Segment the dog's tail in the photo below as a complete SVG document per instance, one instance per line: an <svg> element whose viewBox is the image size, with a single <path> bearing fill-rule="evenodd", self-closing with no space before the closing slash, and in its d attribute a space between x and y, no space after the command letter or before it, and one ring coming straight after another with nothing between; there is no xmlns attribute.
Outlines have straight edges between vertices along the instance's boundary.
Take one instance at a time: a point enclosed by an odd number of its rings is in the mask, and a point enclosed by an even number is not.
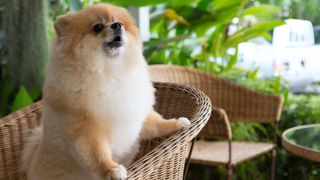
<svg viewBox="0 0 320 180"><path fill-rule="evenodd" d="M43 133L42 127L40 126L38 127L36 127L32 132L31 136L27 138L27 139L24 150L23 149L21 160L21 167L20 167L22 172L26 173L28 172L33 159L35 154L42 139Z"/></svg>

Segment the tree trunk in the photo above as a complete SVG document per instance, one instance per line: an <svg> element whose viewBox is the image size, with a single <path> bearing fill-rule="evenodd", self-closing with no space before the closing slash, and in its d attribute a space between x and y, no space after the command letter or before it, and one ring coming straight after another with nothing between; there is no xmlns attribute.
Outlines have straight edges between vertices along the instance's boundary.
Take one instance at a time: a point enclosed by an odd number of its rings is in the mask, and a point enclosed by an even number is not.
<svg viewBox="0 0 320 180"><path fill-rule="evenodd" d="M44 65L48 58L48 48L46 30L47 4L47 0L5 0L4 5L3 22L5 32L6 40L5 48L6 52L4 56L7 68L7 73L10 84L13 89L17 89L22 85L26 87L30 91L38 90L41 89L44 71Z"/></svg>

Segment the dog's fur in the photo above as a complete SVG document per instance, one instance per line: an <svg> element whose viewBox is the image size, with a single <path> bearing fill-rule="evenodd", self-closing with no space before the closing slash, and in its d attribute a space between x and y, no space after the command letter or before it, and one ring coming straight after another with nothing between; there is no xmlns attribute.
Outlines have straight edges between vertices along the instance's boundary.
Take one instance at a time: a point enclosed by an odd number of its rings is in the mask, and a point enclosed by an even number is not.
<svg viewBox="0 0 320 180"><path fill-rule="evenodd" d="M154 99L154 90L147 71L147 65L142 54L142 44L138 30L130 16L125 9L106 4L99 4L87 8L79 12L60 16L54 24L57 36L47 70L43 92L43 111L41 127L36 129L28 140L22 156L22 169L30 180L60 180L123 179L127 177L126 169L121 164L127 165L131 162L138 150L139 138L151 138L164 135L187 126L191 123L185 118L165 120L153 110ZM107 44L113 41L116 35L110 25L116 22L123 24L121 38L123 44L118 47L112 47ZM103 29L99 34L92 29L98 23L104 24Z"/></svg>

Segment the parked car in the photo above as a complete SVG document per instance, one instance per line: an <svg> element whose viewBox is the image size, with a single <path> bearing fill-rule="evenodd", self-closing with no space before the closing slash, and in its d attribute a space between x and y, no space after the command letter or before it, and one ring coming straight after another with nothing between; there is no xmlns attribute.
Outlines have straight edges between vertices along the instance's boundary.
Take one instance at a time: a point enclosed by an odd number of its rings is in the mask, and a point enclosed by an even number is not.
<svg viewBox="0 0 320 180"><path fill-rule="evenodd" d="M280 75L288 82L291 90L295 93L320 93L320 45L315 45L315 39L314 30L311 22L310 21L294 19L287 19L285 24L274 29L272 43L262 38L257 38L239 45L239 66L246 68L259 68L261 73L260 76L269 77Z"/></svg>

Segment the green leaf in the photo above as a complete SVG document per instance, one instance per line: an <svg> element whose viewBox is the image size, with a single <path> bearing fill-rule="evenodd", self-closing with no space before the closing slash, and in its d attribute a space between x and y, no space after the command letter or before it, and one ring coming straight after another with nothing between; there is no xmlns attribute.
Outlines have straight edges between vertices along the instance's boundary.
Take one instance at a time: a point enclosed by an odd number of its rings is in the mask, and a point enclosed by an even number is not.
<svg viewBox="0 0 320 180"><path fill-rule="evenodd" d="M242 7L238 5L236 5L234 6L228 7L228 8L217 11L216 12L215 10L213 15L216 17L216 21L217 21L221 23L228 23L233 20L236 16L237 18L238 13L241 11Z"/></svg>
<svg viewBox="0 0 320 180"><path fill-rule="evenodd" d="M241 15L241 16L252 15L261 15L268 16L266 15L276 14L281 12L281 9L279 7L271 5L258 5L260 6L256 6L250 7L244 10L242 14Z"/></svg>
<svg viewBox="0 0 320 180"><path fill-rule="evenodd" d="M224 35L225 31L225 26L223 26L219 25L221 26L216 26L216 28L211 34L208 39L208 41L209 47L211 51L213 56L216 57L220 57L221 55L220 51L221 53L222 44L224 43L225 37Z"/></svg>
<svg viewBox="0 0 320 180"><path fill-rule="evenodd" d="M240 42L244 42L256 37L265 35L266 32L276 27L284 24L284 22L282 21L271 21L267 22L263 22L255 24L248 28L243 28L245 29L240 30L228 37L228 38L225 44L225 47L233 47L237 46Z"/></svg>
<svg viewBox="0 0 320 180"><path fill-rule="evenodd" d="M80 1L81 0L70 0L69 3L70 7L70 11L75 12L75 11L79 11L82 7L82 5Z"/></svg>
<svg viewBox="0 0 320 180"><path fill-rule="evenodd" d="M252 79L256 78L258 73L259 73L259 68L257 68L252 71L248 73L247 77L248 79Z"/></svg>
<svg viewBox="0 0 320 180"><path fill-rule="evenodd" d="M220 52L222 51L222 47L224 40L224 36L223 32L219 32L216 36L216 37L213 41L211 47L212 53L214 57L221 57L223 53L224 52Z"/></svg>
<svg viewBox="0 0 320 180"><path fill-rule="evenodd" d="M14 100L12 108L12 111L15 111L28 105L32 103L33 102L31 97L30 96L28 92L24 86L21 86Z"/></svg>
<svg viewBox="0 0 320 180"><path fill-rule="evenodd" d="M190 58L191 59L190 55L183 52L179 52L181 53L178 53L179 63L179 65L188 66L189 62Z"/></svg>
<svg viewBox="0 0 320 180"><path fill-rule="evenodd" d="M181 0L167 1L169 0L165 1L169 3L168 4L172 7L177 7L181 6L188 5L198 0Z"/></svg>
<svg viewBox="0 0 320 180"><path fill-rule="evenodd" d="M167 0L138 0L134 1L130 0L102 0L103 2L110 3L121 6L125 7L132 6L138 7L141 6L149 6L158 4L168 2ZM174 0L177 1L179 0Z"/></svg>
<svg viewBox="0 0 320 180"><path fill-rule="evenodd" d="M265 39L271 41L272 39L272 38L271 34L270 34L266 32L262 33L261 32L261 36Z"/></svg>
<svg viewBox="0 0 320 180"><path fill-rule="evenodd" d="M290 92L289 88L285 88L283 95L284 99L284 105L285 107L289 105L290 104L289 99Z"/></svg>
<svg viewBox="0 0 320 180"><path fill-rule="evenodd" d="M239 5L248 3L248 0L213 0L213 11L224 10L222 9L227 9L233 6L239 6Z"/></svg>
<svg viewBox="0 0 320 180"><path fill-rule="evenodd" d="M204 10L208 9L208 6L209 8L212 2L212 0L200 0L198 3L197 7Z"/></svg>
<svg viewBox="0 0 320 180"><path fill-rule="evenodd" d="M167 3L171 6L173 7L177 7L187 5L197 0L169 0L171 1L165 0L138 0L134 1L130 0L102 0L102 2L110 3L121 6L125 7L132 6L138 7L143 6L148 6L155 5L163 3Z"/></svg>
<svg viewBox="0 0 320 180"><path fill-rule="evenodd" d="M281 76L277 76L274 82L273 91L273 93L278 94L280 94L281 90Z"/></svg>
<svg viewBox="0 0 320 180"><path fill-rule="evenodd" d="M229 70L232 69L237 62L238 58L238 48L236 48L236 51L234 55L232 55L227 64L225 68L225 70Z"/></svg>

